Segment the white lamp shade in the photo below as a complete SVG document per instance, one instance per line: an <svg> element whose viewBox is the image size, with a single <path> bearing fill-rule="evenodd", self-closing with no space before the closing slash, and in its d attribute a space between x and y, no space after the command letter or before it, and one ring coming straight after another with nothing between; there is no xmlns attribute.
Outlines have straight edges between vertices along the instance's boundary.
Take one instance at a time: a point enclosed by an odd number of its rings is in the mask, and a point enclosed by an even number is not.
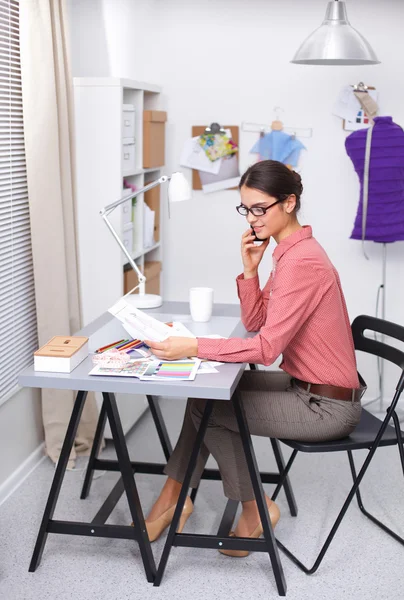
<svg viewBox="0 0 404 600"><path fill-rule="evenodd" d="M325 19L320 27L313 32L301 45L291 62L297 64L320 65L368 65L380 63L372 48L365 38L356 30L350 24L347 17L345 2L336 0L328 3Z"/></svg>
<svg viewBox="0 0 404 600"><path fill-rule="evenodd" d="M192 193L190 185L183 174L180 172L176 172L172 174L170 179L168 191L168 196L169 202L173 202L186 201L192 199Z"/></svg>

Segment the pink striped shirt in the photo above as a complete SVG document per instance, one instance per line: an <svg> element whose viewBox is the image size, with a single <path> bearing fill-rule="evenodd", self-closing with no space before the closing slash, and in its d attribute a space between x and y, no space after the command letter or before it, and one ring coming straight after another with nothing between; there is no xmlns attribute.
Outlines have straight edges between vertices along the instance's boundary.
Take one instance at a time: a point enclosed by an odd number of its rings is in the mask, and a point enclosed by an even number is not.
<svg viewBox="0 0 404 600"><path fill-rule="evenodd" d="M338 273L322 247L312 236L311 226L305 226L281 241L273 251L273 268L268 282L261 291L258 277L245 280L243 275L239 275L236 280L241 307L242 322L248 331L260 331L254 337L246 339L237 338L221 339L198 338L198 357L225 362L247 362L266 365L270 365L283 353L283 361L279 367L292 376L310 383L319 383L351 388L359 388L354 347L346 305Z"/></svg>

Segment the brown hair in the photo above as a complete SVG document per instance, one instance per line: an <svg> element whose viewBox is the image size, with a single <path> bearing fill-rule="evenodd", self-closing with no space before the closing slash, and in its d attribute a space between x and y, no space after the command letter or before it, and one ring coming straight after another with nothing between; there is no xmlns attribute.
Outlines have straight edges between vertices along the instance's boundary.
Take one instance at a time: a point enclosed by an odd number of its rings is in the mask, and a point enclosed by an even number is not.
<svg viewBox="0 0 404 600"><path fill-rule="evenodd" d="M272 160L264 160L250 166L240 179L239 190L244 186L258 190L268 195L280 200L286 200L289 195L294 194L296 198L296 205L294 210L295 214L300 208L300 197L303 191L302 181L300 175L280 162Z"/></svg>

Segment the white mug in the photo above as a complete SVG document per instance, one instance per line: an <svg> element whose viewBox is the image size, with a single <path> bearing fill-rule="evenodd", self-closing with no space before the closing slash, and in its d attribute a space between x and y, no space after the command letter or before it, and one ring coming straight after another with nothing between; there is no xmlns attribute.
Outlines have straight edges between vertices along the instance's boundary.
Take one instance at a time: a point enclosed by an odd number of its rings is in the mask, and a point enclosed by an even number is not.
<svg viewBox="0 0 404 600"><path fill-rule="evenodd" d="M205 287L195 287L190 289L190 311L193 321L198 322L206 322L210 320L212 314L213 304L213 289Z"/></svg>

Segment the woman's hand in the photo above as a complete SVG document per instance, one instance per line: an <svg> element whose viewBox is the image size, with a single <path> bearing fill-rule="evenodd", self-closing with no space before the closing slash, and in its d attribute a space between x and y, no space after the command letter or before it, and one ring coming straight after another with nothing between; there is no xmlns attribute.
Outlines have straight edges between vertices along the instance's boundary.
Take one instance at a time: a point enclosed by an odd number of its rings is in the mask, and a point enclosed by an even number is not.
<svg viewBox="0 0 404 600"><path fill-rule="evenodd" d="M198 342L196 338L178 337L170 337L162 342L159 342L144 340L145 342L150 348L155 356L167 360L175 360L192 356L196 356L198 351Z"/></svg>
<svg viewBox="0 0 404 600"><path fill-rule="evenodd" d="M241 240L241 254L244 267L244 277L255 277L257 274L258 267L262 259L264 253L269 243L269 239L265 240L259 245L254 244L255 237L251 228L243 233Z"/></svg>

